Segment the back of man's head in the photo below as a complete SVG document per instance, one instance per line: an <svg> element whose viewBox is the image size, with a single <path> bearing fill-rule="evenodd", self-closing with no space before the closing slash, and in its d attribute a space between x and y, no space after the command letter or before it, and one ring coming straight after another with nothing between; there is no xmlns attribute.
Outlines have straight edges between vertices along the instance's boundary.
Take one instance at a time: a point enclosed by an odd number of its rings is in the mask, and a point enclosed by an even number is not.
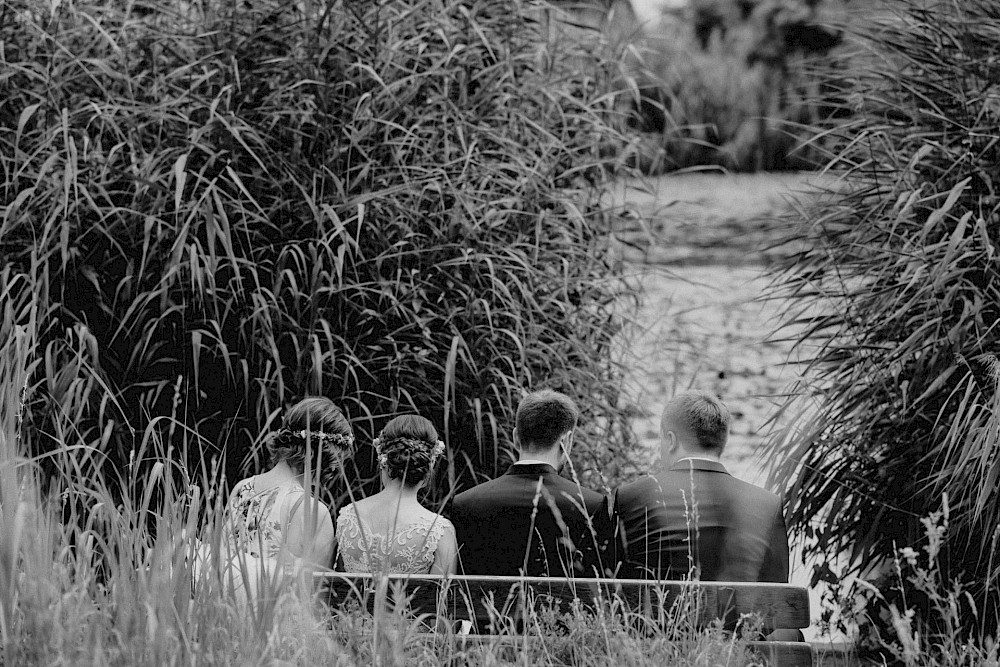
<svg viewBox="0 0 1000 667"><path fill-rule="evenodd" d="M664 409L661 421L661 431L675 431L683 447L688 450L709 452L720 456L727 442L731 419L729 411L723 402L712 394L702 391L692 390L681 393L670 399Z"/></svg>
<svg viewBox="0 0 1000 667"><path fill-rule="evenodd" d="M516 414L516 430L521 452L531 452L548 451L557 444L561 436L575 428L579 413L575 403L566 395L550 390L541 390L527 395L519 403Z"/></svg>

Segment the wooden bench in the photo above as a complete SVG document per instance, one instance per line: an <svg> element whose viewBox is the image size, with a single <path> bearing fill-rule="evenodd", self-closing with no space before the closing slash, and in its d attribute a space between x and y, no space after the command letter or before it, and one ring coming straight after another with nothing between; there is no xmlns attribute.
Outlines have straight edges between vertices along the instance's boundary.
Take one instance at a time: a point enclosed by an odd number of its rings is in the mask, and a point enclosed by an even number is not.
<svg viewBox="0 0 1000 667"><path fill-rule="evenodd" d="M720 618L725 629L733 629L741 615L755 614L763 623L763 634L775 629L800 629L809 626L809 605L806 588L785 584L633 580L627 579L579 579L489 576L389 575L390 576L328 572L317 573L325 600L335 610L353 602L372 613L378 600L389 609L405 608L414 615L424 615L429 626L439 619L455 622L465 621L470 633L458 637L463 642L526 641L523 622L527 613L550 605L557 610L568 611L574 604L593 609L602 604L624 611L635 612L629 618L657 622L660 614L683 618L693 628L703 628ZM802 642L758 641L749 642L772 665L787 667L811 667L813 660L811 645ZM656 628L633 626L637 632L652 632Z"/></svg>

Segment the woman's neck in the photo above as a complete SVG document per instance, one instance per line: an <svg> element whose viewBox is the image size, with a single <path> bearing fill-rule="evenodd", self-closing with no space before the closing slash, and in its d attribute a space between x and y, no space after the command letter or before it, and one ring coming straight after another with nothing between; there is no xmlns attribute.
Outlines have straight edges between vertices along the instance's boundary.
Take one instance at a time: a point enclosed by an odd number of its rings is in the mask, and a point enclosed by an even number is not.
<svg viewBox="0 0 1000 667"><path fill-rule="evenodd" d="M382 493L389 497L401 500L412 500L416 501L419 488L418 486L406 486L401 479L391 479L383 475L383 486Z"/></svg>
<svg viewBox="0 0 1000 667"><path fill-rule="evenodd" d="M285 460L281 460L274 466L270 472L279 481L284 481L291 480L297 482L299 485L304 487L304 473L296 473L288 464Z"/></svg>

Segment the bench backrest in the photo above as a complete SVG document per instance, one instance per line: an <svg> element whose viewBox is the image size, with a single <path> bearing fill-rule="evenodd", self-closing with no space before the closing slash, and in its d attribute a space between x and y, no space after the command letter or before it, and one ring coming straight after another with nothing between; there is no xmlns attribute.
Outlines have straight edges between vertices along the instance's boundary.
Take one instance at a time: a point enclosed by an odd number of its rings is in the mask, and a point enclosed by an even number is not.
<svg viewBox="0 0 1000 667"><path fill-rule="evenodd" d="M721 618L730 628L741 615L754 613L761 617L765 628L806 628L810 621L806 588L787 584L635 580L623 579L576 579L533 577L409 575L377 575L324 572L316 575L322 580L326 600L334 609L354 600L371 610L377 599L388 605L407 605L412 612L472 621L478 632L498 631L497 623L517 621L526 610L550 604L565 611L575 601L589 607L607 600L655 619L661 611L679 610L701 626Z"/></svg>

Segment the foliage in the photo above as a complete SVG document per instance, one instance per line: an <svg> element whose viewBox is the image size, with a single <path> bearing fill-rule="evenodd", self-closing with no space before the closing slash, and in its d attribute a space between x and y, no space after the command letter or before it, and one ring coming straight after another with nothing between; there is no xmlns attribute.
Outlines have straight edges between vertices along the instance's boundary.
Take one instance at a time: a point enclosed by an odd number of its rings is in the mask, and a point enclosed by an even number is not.
<svg viewBox="0 0 1000 667"><path fill-rule="evenodd" d="M699 165L717 165L736 170L782 169L813 167L817 151L804 139L816 137L812 126L837 114L829 102L836 97L837 68L846 60L843 50L834 50L840 42L845 12L841 1L791 0L694 0L676 5L674 11L660 10L657 3L636 3L620 0L612 4L607 31L612 42L622 45L633 98L621 96L618 108L634 107L633 122L647 136L644 170L660 171ZM633 6L647 4L655 16L638 15Z"/></svg>
<svg viewBox="0 0 1000 667"><path fill-rule="evenodd" d="M1000 664L1000 646L995 637L978 641L967 641L968 631L964 626L962 609L969 606L969 597L962 582L947 579L941 569L942 545L949 528L949 508L946 497L942 509L921 520L927 543L921 548L922 554L909 547L898 550L894 558L892 575L894 600L886 596L880 588L863 581L858 582L854 606L848 613L862 628L871 628L873 619L865 616L865 609L879 609L885 629L881 635L877 632L861 633L868 645L861 649L876 647L887 653L896 663L908 667L962 667L970 664L979 667L995 667Z"/></svg>
<svg viewBox="0 0 1000 667"><path fill-rule="evenodd" d="M612 480L627 446L627 428L617 414L618 370L608 350L620 328L622 284L604 259L599 184L609 163L601 156L619 137L604 121L608 105L600 79L563 66L565 47L544 42L528 5L519 0L362 2L147 3L110 0L48 4L11 0L0 5L0 170L0 245L5 273L23 278L4 287L36 296L39 390L30 405L37 453L78 438L101 451L93 459L109 473L136 459L153 436L163 438L197 478L201 464L222 461L230 478L260 465L260 436L283 407L308 394L325 394L346 409L363 443L397 412L416 411L434 420L449 447L448 489L500 471L521 389L552 385L578 398L586 418L577 461L595 486L601 466Z"/></svg>
<svg viewBox="0 0 1000 667"><path fill-rule="evenodd" d="M843 187L806 212L808 223L796 239L804 250L789 261L772 294L792 300L785 322L808 358L802 381L784 409L796 418L773 454L782 461L789 521L808 541L806 553L822 559L813 576L834 583L845 574L887 572L897 548L916 548L923 534L921 518L941 508L943 496L951 498L950 529L941 547L942 577L967 582L978 613L965 616L967 629L997 627L1000 560L996 558L1000 517L1000 363L996 360L1000 344L1000 199L1000 94L995 83L1000 77L1000 7L990 1L928 3L905 0L887 21L857 28L870 46L869 66L857 69L852 102L859 118L837 137L842 143L829 168L843 171Z"/></svg>

